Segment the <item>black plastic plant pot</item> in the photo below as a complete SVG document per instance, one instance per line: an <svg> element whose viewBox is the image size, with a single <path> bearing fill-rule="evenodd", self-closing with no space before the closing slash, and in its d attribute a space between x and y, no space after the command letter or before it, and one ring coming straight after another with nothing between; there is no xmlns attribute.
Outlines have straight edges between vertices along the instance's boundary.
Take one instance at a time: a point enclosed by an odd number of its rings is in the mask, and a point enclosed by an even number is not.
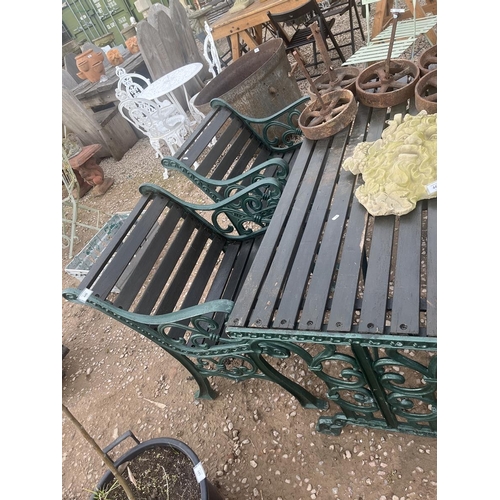
<svg viewBox="0 0 500 500"><path fill-rule="evenodd" d="M125 439L129 436L136 441L137 445L130 449L113 462L115 467L117 467L139 456L147 450L154 448L173 448L182 453L190 459L196 472L200 489L200 500L224 500L217 489L206 477L198 457L192 449L184 443L174 438L155 438L141 443L130 430L129 430L105 448L103 451L107 453ZM97 486L95 491L101 490L110 483L113 482L115 478L112 472L109 469L101 478ZM96 500L96 496L92 493L89 500Z"/></svg>

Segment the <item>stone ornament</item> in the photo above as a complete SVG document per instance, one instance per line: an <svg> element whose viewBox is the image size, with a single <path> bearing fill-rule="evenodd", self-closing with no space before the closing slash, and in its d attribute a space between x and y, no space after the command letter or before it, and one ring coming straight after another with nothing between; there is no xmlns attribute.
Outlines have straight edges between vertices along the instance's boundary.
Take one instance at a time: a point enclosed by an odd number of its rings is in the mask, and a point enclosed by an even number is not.
<svg viewBox="0 0 500 500"><path fill-rule="evenodd" d="M120 52L118 48L114 48L107 51L106 56L111 65L116 66L123 63L124 59Z"/></svg>
<svg viewBox="0 0 500 500"><path fill-rule="evenodd" d="M130 53L133 54L138 53L140 50L138 45L137 36L132 36L134 37L131 37L125 41L125 44Z"/></svg>
<svg viewBox="0 0 500 500"><path fill-rule="evenodd" d="M414 116L407 114L403 119L401 114L395 115L394 119L388 121L389 126L384 130L380 139L373 142L364 142L357 145L352 156L344 161L343 168L356 175L361 173L364 183L355 191L355 196L371 215L377 216L386 215L404 215L414 209L419 200L437 198L437 114L429 114L424 110Z"/></svg>

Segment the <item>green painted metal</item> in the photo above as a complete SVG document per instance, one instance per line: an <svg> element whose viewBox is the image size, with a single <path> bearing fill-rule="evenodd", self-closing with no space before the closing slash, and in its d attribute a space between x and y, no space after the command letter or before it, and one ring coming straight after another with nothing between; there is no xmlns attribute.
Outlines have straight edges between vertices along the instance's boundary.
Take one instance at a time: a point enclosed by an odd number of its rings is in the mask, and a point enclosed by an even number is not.
<svg viewBox="0 0 500 500"><path fill-rule="evenodd" d="M300 146L302 139L302 132L298 124L298 118L305 104L310 98L309 96L303 96L286 107L270 116L262 118L253 118L242 114L237 111L230 105L222 99L217 98L210 100L211 108L224 107L229 109L244 122L254 135L271 150L278 153L285 152ZM262 133L258 131L262 129Z"/></svg>
<svg viewBox="0 0 500 500"><path fill-rule="evenodd" d="M302 349L295 348L293 353L304 360L310 372L320 379L326 386L326 397L340 409L341 413L322 417L318 420L317 431L338 435L347 424L429 436L437 436L437 338L331 333L320 334L297 330L267 330L257 331L246 328L231 328L230 337L236 340L253 340L261 345L268 343L290 350L290 345L301 345ZM314 345L321 350L312 357L309 352ZM342 367L333 377L331 370L333 366Z"/></svg>
<svg viewBox="0 0 500 500"><path fill-rule="evenodd" d="M203 205L185 202L157 185L147 183L140 186L139 191L143 194L154 192L160 193L164 196L181 204L184 210L192 215L204 225L209 225L214 232L232 240L243 240L254 237L265 231L270 222L282 192L282 184L273 178L263 178L246 187L238 185L232 186L228 197L216 203ZM210 213L211 223L202 216L203 212ZM256 224L260 229L247 227L249 223ZM232 224L228 223L226 216Z"/></svg>
<svg viewBox="0 0 500 500"><path fill-rule="evenodd" d="M123 43L124 39L120 31L125 28L125 24L130 25L130 17L133 16L137 22L145 18L136 8L133 0L65 0L62 4L62 23L70 35L76 40L81 43L87 41L92 42L92 40L108 33L113 33L115 37L115 44ZM160 3L168 7L168 0L151 0L151 4Z"/></svg>

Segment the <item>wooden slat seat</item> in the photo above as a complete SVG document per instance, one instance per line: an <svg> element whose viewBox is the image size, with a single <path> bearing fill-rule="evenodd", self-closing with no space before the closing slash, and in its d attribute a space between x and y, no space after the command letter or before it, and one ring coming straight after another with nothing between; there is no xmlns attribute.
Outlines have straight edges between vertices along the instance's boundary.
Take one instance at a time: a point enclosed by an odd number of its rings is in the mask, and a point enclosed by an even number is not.
<svg viewBox="0 0 500 500"><path fill-rule="evenodd" d="M62 295L69 300L94 307L141 333L161 346L182 363L192 374L199 386L199 397L211 398L214 394L207 380L208 371L190 359L206 351L209 347L216 348L225 336L225 323L279 200L300 144L300 130L296 124L300 107L308 98L302 98L283 110L265 119L254 119L241 115L221 100L213 104L213 109L173 157L164 157L161 162L165 168L174 169L188 178L209 198L206 204L189 203L152 184L143 184L140 188L141 197L128 217L93 265L79 287L65 290Z"/></svg>

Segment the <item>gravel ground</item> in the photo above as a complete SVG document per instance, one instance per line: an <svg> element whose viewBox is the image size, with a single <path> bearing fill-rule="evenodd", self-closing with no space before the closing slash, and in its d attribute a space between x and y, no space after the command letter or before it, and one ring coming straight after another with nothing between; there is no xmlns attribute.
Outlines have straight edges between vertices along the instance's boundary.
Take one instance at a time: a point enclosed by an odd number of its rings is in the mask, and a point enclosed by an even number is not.
<svg viewBox="0 0 500 500"><path fill-rule="evenodd" d="M63 362L62 399L102 448L129 428L142 440L169 435L185 442L199 455L209 479L227 500L303 500L310 499L401 500L437 498L437 443L435 439L347 426L338 438L315 432L317 417L336 413L334 406L322 411L303 409L294 398L270 382L255 380L238 383L218 378L212 381L219 395L218 399L198 401L193 396L196 386L182 367L156 345L99 313L62 300L62 341L70 350ZM84 203L102 211L105 219L114 213L132 209L138 199L138 186L144 182L155 182L188 201L198 196L177 172L163 180L163 170L147 139L141 139L119 162L107 157L101 163L106 176L114 178L114 184L104 196L85 195ZM106 468L67 419L62 418L62 500L85 500ZM290 362L283 368L291 377L307 381L307 374L299 364ZM76 280L64 271L70 260L65 249L62 258L62 288L76 285ZM94 233L80 227L75 252L79 251ZM89 220L83 211L81 220Z"/></svg>

